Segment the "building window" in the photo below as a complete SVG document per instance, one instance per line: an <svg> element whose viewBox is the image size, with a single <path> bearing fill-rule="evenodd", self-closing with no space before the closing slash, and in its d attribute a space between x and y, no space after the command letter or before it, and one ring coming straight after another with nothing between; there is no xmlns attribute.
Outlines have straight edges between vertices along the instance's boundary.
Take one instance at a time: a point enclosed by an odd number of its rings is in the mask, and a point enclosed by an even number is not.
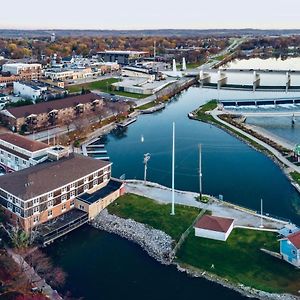
<svg viewBox="0 0 300 300"><path fill-rule="evenodd" d="M48 195L48 199L52 199L54 195L53 192L50 192Z"/></svg>
<svg viewBox="0 0 300 300"><path fill-rule="evenodd" d="M26 165L26 161L24 159L23 161L23 165Z"/></svg>
<svg viewBox="0 0 300 300"><path fill-rule="evenodd" d="M21 209L17 207L15 207L15 210L16 214L21 215Z"/></svg>
<svg viewBox="0 0 300 300"><path fill-rule="evenodd" d="M96 172L94 173L93 174L93 179L97 178L97 172Z"/></svg>
<svg viewBox="0 0 300 300"><path fill-rule="evenodd" d="M70 185L70 189L75 189L75 183L71 183Z"/></svg>
<svg viewBox="0 0 300 300"><path fill-rule="evenodd" d="M9 202L7 202L7 207L9 210L13 210L13 204Z"/></svg>
<svg viewBox="0 0 300 300"><path fill-rule="evenodd" d="M93 181L93 186L95 187L98 183L98 181L96 180Z"/></svg>
<svg viewBox="0 0 300 300"><path fill-rule="evenodd" d="M61 192L62 194L67 193L67 187L63 187L61 190Z"/></svg>
<svg viewBox="0 0 300 300"><path fill-rule="evenodd" d="M73 198L75 198L75 191L74 190L70 192L70 196L71 200Z"/></svg>
<svg viewBox="0 0 300 300"><path fill-rule="evenodd" d="M39 206L35 206L34 208L33 206L33 212L34 214L39 213Z"/></svg>
<svg viewBox="0 0 300 300"><path fill-rule="evenodd" d="M62 211L65 211L66 209L66 204L63 204L62 207Z"/></svg>
<svg viewBox="0 0 300 300"><path fill-rule="evenodd" d="M67 199L67 195L65 194L61 196L61 202L65 202Z"/></svg>
<svg viewBox="0 0 300 300"><path fill-rule="evenodd" d="M85 185L84 186L84 191L87 191L89 189L89 185L87 184Z"/></svg>
<svg viewBox="0 0 300 300"><path fill-rule="evenodd" d="M84 206L83 205L79 205L79 209L84 210L85 210Z"/></svg>
<svg viewBox="0 0 300 300"><path fill-rule="evenodd" d="M48 213L48 218L52 217L53 214L52 210L49 210Z"/></svg>
<svg viewBox="0 0 300 300"><path fill-rule="evenodd" d="M33 221L34 225L35 224L39 222L39 216L34 216Z"/></svg>
<svg viewBox="0 0 300 300"><path fill-rule="evenodd" d="M53 200L49 200L51 201L48 201L48 207L53 207Z"/></svg>
<svg viewBox="0 0 300 300"><path fill-rule="evenodd" d="M74 207L75 203L75 201L73 199L70 203L70 207Z"/></svg>
<svg viewBox="0 0 300 300"><path fill-rule="evenodd" d="M39 204L39 198L34 198L33 201L33 205Z"/></svg>

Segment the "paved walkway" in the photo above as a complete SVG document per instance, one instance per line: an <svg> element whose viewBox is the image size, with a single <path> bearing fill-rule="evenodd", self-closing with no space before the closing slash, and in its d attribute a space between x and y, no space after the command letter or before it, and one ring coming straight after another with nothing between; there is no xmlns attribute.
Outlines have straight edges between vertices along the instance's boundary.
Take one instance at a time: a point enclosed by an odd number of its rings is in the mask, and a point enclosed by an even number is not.
<svg viewBox="0 0 300 300"><path fill-rule="evenodd" d="M287 159L278 151L271 146L255 137L232 125L219 118L218 116L224 113L217 110L214 110L210 113L215 120L223 124L240 133L246 137L259 144L265 148L269 151L281 162L286 166L295 171L299 173L300 173L300 167L299 167L295 165Z"/></svg>
<svg viewBox="0 0 300 300"><path fill-rule="evenodd" d="M211 197L211 201L207 204L196 201L195 198L198 194L191 192L175 190L175 203L209 210L212 211L212 215L234 218L236 226L249 227L258 229L261 224L261 216L254 211L239 206L215 199L216 198ZM133 180L126 180L126 192L132 193L147 197L163 203L171 203L172 195L171 189L160 185L159 184L147 182L146 186L143 181ZM288 223L283 221L264 216L263 219L263 224L265 229L274 229L278 230ZM176 206L175 211L176 213Z"/></svg>
<svg viewBox="0 0 300 300"><path fill-rule="evenodd" d="M46 295L49 299L54 300L63 300L63 298L59 295L57 291L52 289L52 287L45 282L45 280L40 277L34 270L34 269L29 266L20 255L17 254L10 249L7 249L8 253L17 264L24 270L24 274L26 275L30 282L32 282L34 286L38 288L38 290L42 291L44 295Z"/></svg>

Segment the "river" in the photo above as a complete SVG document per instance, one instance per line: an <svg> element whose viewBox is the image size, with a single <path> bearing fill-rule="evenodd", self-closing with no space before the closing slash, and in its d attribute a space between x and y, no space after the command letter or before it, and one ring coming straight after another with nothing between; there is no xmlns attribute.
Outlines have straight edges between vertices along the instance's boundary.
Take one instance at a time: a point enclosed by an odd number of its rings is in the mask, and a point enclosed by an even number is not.
<svg viewBox="0 0 300 300"><path fill-rule="evenodd" d="M150 115L141 115L138 120L123 131L116 131L103 138L109 155L113 163L113 176L118 177L125 173L126 178L143 178L143 153L150 153L151 158L148 164L148 179L169 186L171 185L171 148L172 122L176 121L176 171L175 184L177 189L198 191L198 177L197 173L198 159L197 145L201 142L203 150L203 184L204 192L214 195L223 195L224 199L258 210L260 206L260 198L264 199L264 208L266 212L288 218L300 224L300 217L296 209L300 202L299 194L293 188L278 166L269 158L223 131L213 126L188 119L186 114L210 99L219 97L217 90L203 89L195 86L175 97L163 111ZM47 248L47 252L69 274L64 290L70 290L74 296L89 300L126 298L124 299L190 299L196 297L215 299L244 299L241 295L206 280L191 278L171 267L162 266L147 255L136 245L116 236L99 231L89 227L83 227ZM221 97L236 97L235 91L222 91ZM250 92L238 92L241 97L250 97Z"/></svg>

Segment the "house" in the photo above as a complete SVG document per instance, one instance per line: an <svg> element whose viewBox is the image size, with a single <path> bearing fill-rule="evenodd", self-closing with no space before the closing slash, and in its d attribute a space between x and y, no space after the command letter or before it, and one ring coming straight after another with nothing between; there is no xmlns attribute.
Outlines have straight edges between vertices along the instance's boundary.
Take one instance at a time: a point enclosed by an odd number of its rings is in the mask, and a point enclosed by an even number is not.
<svg viewBox="0 0 300 300"><path fill-rule="evenodd" d="M84 117L100 111L103 106L103 100L98 95L91 93L70 97L58 100L43 102L36 104L5 109L0 112L0 119L2 123L15 132L22 130L27 131L25 130L41 129L58 126L59 124L63 124L67 121L71 121L77 118Z"/></svg>
<svg viewBox="0 0 300 300"><path fill-rule="evenodd" d="M38 165L16 172L5 175L0 177L0 203L12 224L17 224L27 232L40 225L51 223L66 214L74 210L80 211L90 219L94 218L96 214L121 195L124 191L123 183L110 183L111 171L111 162L96 160L92 158L72 153L67 155L53 159ZM60 149L53 150L53 155L55 151L59 154ZM94 204L90 211L89 204Z"/></svg>
<svg viewBox="0 0 300 300"><path fill-rule="evenodd" d="M228 237L233 229L234 223L234 219L227 218L215 216L205 215L199 219L194 226L195 230L195 236L200 237L223 241L226 241Z"/></svg>
<svg viewBox="0 0 300 300"><path fill-rule="evenodd" d="M47 152L51 147L44 143L37 141L32 140L17 134L9 133L5 133L0 135L0 166L4 169L5 173L8 173L21 170L45 161L47 158Z"/></svg>
<svg viewBox="0 0 300 300"><path fill-rule="evenodd" d="M293 265L299 268L300 266L300 230L296 232L291 234L284 238L280 239L280 255L281 253L283 259Z"/></svg>

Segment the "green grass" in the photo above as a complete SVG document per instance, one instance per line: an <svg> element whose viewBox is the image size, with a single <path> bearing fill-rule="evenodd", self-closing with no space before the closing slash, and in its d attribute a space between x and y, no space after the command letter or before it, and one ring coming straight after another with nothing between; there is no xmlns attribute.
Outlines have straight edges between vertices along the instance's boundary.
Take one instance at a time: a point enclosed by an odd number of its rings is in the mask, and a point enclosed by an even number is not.
<svg viewBox="0 0 300 300"><path fill-rule="evenodd" d="M291 172L290 174L292 178L296 183L300 184L300 174L298 172L294 171L295 172Z"/></svg>
<svg viewBox="0 0 300 300"><path fill-rule="evenodd" d="M270 292L283 292L296 293L299 289L300 271L287 263L262 252L258 249L263 248L273 251L279 252L279 244L276 233L258 231L243 229L234 229L226 242L212 240L203 238L195 237L193 231L188 237L183 244L177 254L177 258L180 263L184 265L189 265L199 269L208 271L228 280L235 283L241 283L247 286ZM213 263L214 269L211 268Z"/></svg>
<svg viewBox="0 0 300 300"><path fill-rule="evenodd" d="M167 204L161 204L151 199L133 194L126 194L121 197L115 202L108 207L108 211L123 218L130 218L136 221L152 226L153 228L161 230L170 235L174 240L178 241L181 235L193 222L199 213L199 209L177 205L175 208L176 216L170 216L171 209L171 205Z"/></svg>
<svg viewBox="0 0 300 300"><path fill-rule="evenodd" d="M139 110L145 110L153 107L157 105L158 103L155 101L150 102L148 103L138 107Z"/></svg>
<svg viewBox="0 0 300 300"><path fill-rule="evenodd" d="M82 88L89 90L99 90L103 92L112 93L116 95L133 98L140 99L141 99L146 97L150 95L143 95L132 93L113 90L112 86L110 86L114 83L118 82L119 80L115 78L111 78L103 80L97 81L96 81L88 83L76 85L71 85L67 87L68 91L71 93L77 93L82 91Z"/></svg>

